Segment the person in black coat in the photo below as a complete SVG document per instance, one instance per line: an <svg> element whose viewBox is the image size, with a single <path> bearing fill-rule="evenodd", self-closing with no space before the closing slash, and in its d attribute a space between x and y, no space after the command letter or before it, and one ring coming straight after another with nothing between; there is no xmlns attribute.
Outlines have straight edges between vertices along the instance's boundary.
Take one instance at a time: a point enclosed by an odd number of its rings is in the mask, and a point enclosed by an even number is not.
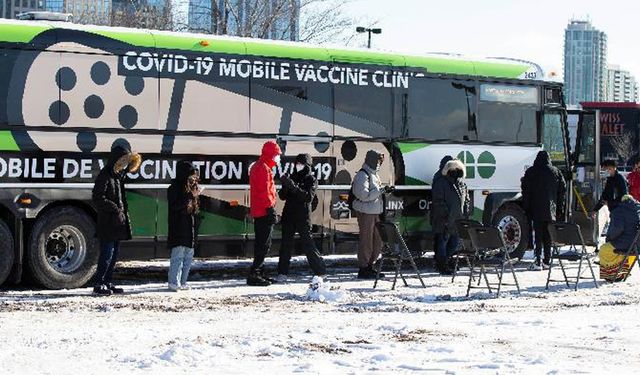
<svg viewBox="0 0 640 375"><path fill-rule="evenodd" d="M295 170L289 178L282 178L282 188L279 192L279 198L285 201L282 217L282 242L279 256L278 273L278 281L285 282L289 271L291 254L294 247L294 233L299 233L303 248L310 266L315 275L321 276L326 273L326 268L323 260L319 253L311 236L311 224L310 217L312 209L312 202L316 197L317 181L312 172L312 157L308 154L300 154L296 156Z"/></svg>
<svg viewBox="0 0 640 375"><path fill-rule="evenodd" d="M611 211L615 210L620 203L623 196L628 194L628 186L624 177L617 170L617 164L615 160L606 160L601 163L601 166L609 175L606 180L604 189L598 202L594 208L594 212L599 211L606 204L608 208Z"/></svg>
<svg viewBox="0 0 640 375"><path fill-rule="evenodd" d="M176 171L176 177L172 182L167 191L168 211L168 245L171 250L171 257L168 278L168 286L170 290L175 291L189 289L187 282L197 240L199 220L198 214L199 210L199 198L201 191L199 184L199 172L190 162L182 161L177 164Z"/></svg>
<svg viewBox="0 0 640 375"><path fill-rule="evenodd" d="M100 172L96 179L92 193L92 199L97 211L97 228L96 232L100 245L100 253L94 286L94 293L98 295L109 295L115 293L123 293L122 288L116 288L112 282L112 275L118 255L120 241L131 239L131 228L125 191L125 181L127 172L135 174L141 163L141 156L131 152L130 147L123 145L117 145L112 148L108 162Z"/></svg>
<svg viewBox="0 0 640 375"><path fill-rule="evenodd" d="M470 211L470 201L467 187L464 181L465 173L465 166L459 159L453 159L446 162L443 167L441 174L443 176L436 179L432 190L432 230L436 237L435 257L437 270L442 274L447 275L453 273L448 264L449 259L457 249L459 245L460 239L457 232L455 221L469 217Z"/></svg>
<svg viewBox="0 0 640 375"><path fill-rule="evenodd" d="M535 261L531 269L541 269L549 265L551 252L551 243L548 225L552 222L562 218L566 188L565 181L561 173L556 167L552 166L549 155L546 151L540 151L537 155L533 166L527 169L521 183L523 202L523 206L533 224L535 232ZM544 246L544 260L540 257Z"/></svg>

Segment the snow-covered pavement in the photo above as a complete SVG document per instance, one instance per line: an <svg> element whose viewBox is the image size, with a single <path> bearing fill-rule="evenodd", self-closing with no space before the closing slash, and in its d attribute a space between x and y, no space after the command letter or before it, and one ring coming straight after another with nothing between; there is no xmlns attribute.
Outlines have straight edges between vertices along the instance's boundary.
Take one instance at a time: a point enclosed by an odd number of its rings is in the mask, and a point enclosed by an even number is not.
<svg viewBox="0 0 640 375"><path fill-rule="evenodd" d="M275 374L298 373L343 374L382 373L457 373L480 374L511 373L602 373L631 374L640 369L640 278L637 273L624 284L594 286L584 280L578 293L558 284L544 292L546 272L525 271L523 267L517 272L523 291L519 296L506 287L502 298L494 299L480 292L464 299L467 277L462 275L452 284L449 278L426 273L427 289L419 288L417 279L409 279L410 287L399 286L394 292L386 281L373 291L371 281L355 281L352 274L340 270L330 277L333 301L322 303L308 300L307 291L310 278L302 275L293 283L265 288L247 287L240 279L192 282L192 291L169 293L161 282L125 285L126 295L106 298L91 297L89 289L58 291L0 291L0 374L128 374L132 373L201 374Z"/></svg>

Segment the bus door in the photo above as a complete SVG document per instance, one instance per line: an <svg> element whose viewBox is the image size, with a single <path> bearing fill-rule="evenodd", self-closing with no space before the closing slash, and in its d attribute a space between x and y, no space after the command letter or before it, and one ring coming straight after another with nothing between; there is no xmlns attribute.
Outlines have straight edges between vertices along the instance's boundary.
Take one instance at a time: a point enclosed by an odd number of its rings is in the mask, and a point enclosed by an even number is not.
<svg viewBox="0 0 640 375"><path fill-rule="evenodd" d="M572 148L571 161L573 166L573 183L570 202L572 221L580 225L584 238L588 245L593 246L597 245L605 224L608 219L608 212L605 207L593 218L591 214L601 194L603 185L600 173L600 128L598 111L588 110L568 110L568 124L572 140Z"/></svg>

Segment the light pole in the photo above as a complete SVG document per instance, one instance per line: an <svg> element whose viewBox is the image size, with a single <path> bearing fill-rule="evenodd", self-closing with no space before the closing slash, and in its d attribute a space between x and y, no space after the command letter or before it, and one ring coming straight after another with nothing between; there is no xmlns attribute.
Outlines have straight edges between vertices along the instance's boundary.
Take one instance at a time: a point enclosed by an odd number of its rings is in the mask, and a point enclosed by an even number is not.
<svg viewBox="0 0 640 375"><path fill-rule="evenodd" d="M368 33L368 39L367 48L371 49L371 35L374 34L381 34L382 30L381 28L373 28L357 27L355 32L362 33Z"/></svg>

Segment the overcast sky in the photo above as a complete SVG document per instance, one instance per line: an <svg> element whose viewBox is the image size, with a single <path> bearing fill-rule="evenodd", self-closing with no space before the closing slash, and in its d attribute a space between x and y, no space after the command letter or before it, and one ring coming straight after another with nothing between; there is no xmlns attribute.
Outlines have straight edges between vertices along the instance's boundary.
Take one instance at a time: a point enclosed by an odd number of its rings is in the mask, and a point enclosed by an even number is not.
<svg viewBox="0 0 640 375"><path fill-rule="evenodd" d="M589 18L594 26L608 35L608 63L620 65L640 77L640 0L538 0L532 1L506 0L355 0L346 10L353 16L365 20L379 20L377 26L383 29L382 35L373 35L373 48L417 53L430 52L452 52L475 56L501 56L527 59L541 64L545 70L556 70L561 77L562 73L564 30L571 18Z"/></svg>

